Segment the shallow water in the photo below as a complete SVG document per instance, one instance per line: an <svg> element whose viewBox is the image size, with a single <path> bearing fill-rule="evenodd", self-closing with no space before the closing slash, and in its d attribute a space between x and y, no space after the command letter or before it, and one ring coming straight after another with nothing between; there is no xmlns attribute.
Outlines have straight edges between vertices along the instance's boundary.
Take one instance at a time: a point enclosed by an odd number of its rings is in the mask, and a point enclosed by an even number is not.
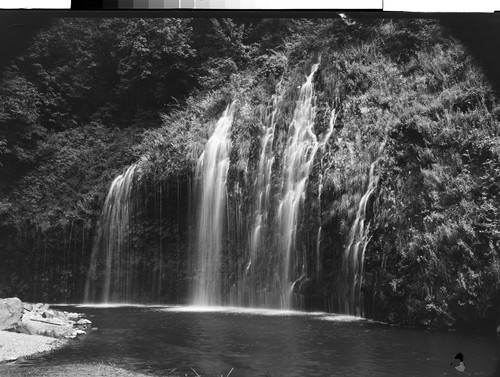
<svg viewBox="0 0 500 377"><path fill-rule="evenodd" d="M38 368L87 363L101 363L115 365L133 371L165 376L176 367L177 372L195 370L204 377L225 375L237 376L399 376L441 376L458 374L449 364L455 354L461 351L465 356L466 372L460 375L500 377L500 338L493 334L428 331L389 326L352 317L321 313L286 312L274 310L255 310L231 308L209 308L146 306L120 306L98 307L78 306L61 309L86 313L97 329L74 341L67 347L32 360L21 361L7 367L31 374Z"/></svg>

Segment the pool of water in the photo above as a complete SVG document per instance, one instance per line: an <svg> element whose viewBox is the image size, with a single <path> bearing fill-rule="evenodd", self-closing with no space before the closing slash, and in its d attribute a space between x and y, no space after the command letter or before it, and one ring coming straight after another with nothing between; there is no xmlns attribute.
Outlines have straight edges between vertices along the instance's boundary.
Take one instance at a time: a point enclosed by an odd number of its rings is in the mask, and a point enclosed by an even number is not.
<svg viewBox="0 0 500 377"><path fill-rule="evenodd" d="M8 367L27 371L41 367L87 363L107 363L127 369L152 375L166 376L175 368L177 372L194 370L204 377L213 376L281 376L285 377L322 376L440 376L458 374L450 364L455 354L461 352L465 355L466 375L500 377L500 338L495 334L428 331L395 327L348 316L319 313L288 312L267 310L247 310L232 308L205 308L154 306L123 306L95 307L77 306L57 308L85 313L97 329L91 331L85 336L71 342L69 346L32 360L24 360Z"/></svg>

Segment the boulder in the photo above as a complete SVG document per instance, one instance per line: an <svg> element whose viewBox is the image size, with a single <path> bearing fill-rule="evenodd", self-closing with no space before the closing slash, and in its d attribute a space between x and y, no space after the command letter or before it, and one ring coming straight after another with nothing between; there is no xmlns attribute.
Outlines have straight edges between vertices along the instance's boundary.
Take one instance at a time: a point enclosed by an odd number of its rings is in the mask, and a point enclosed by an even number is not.
<svg viewBox="0 0 500 377"><path fill-rule="evenodd" d="M33 304L33 310L35 311L39 311L44 312L48 310L50 305L42 303L36 303L38 304Z"/></svg>
<svg viewBox="0 0 500 377"><path fill-rule="evenodd" d="M0 299L0 330L6 329L30 335L41 335L56 338L69 337L73 338L79 335L85 334L84 330L90 327L91 321L81 318L82 314L72 313L51 309L48 304L39 303L35 304L25 303L21 302L18 298L8 298L6 299Z"/></svg>
<svg viewBox="0 0 500 377"><path fill-rule="evenodd" d="M63 311L64 315L70 320L76 321L77 320L82 316L82 314L69 312Z"/></svg>
<svg viewBox="0 0 500 377"><path fill-rule="evenodd" d="M81 318L83 319L78 320L76 323L76 324L81 325L90 325L91 323L91 321L87 319Z"/></svg>
<svg viewBox="0 0 500 377"><path fill-rule="evenodd" d="M15 328L20 322L23 315L23 305L20 299L15 297L11 298L0 299L0 330Z"/></svg>
<svg viewBox="0 0 500 377"><path fill-rule="evenodd" d="M74 331L72 324L66 323L57 318L52 318L48 319L35 312L28 312L23 315L19 331L31 335L39 335L59 338L71 335Z"/></svg>
<svg viewBox="0 0 500 377"><path fill-rule="evenodd" d="M79 319L75 324L76 327L80 329L86 330L90 328L92 323L88 319L82 318L83 319Z"/></svg>

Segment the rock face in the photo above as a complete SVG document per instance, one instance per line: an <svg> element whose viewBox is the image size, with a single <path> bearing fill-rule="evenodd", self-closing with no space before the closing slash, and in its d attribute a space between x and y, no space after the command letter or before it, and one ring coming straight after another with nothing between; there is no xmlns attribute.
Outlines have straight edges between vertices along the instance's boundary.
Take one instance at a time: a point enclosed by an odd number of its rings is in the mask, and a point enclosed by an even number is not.
<svg viewBox="0 0 500 377"><path fill-rule="evenodd" d="M0 299L0 330L12 329L20 322L24 312L23 304L20 299L16 298L6 298L4 299Z"/></svg>

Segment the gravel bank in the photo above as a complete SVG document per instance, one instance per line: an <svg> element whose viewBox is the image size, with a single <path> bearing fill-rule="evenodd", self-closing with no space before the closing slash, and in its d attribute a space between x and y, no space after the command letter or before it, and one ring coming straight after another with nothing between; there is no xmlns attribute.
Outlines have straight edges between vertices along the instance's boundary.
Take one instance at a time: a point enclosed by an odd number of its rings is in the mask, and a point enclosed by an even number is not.
<svg viewBox="0 0 500 377"><path fill-rule="evenodd" d="M68 341L61 339L57 339L49 337L37 335L30 335L5 331L0 331L0 362L10 361L15 360L21 357L28 356L43 352L49 351L55 348L63 346Z"/></svg>
<svg viewBox="0 0 500 377"><path fill-rule="evenodd" d="M127 371L127 370L110 365L100 364L71 364L67 365L34 367L18 367L6 365L0 365L0 376L5 377L65 377L69 376L84 377L145 377L150 375ZM169 375L169 377L174 377L176 376Z"/></svg>
<svg viewBox="0 0 500 377"><path fill-rule="evenodd" d="M5 377L10 376L14 377L21 376L46 377L87 376L112 377L118 376L131 377L140 377L146 375L125 370L111 365L99 364L74 364L55 366L39 366L34 365L28 366L18 365L14 363L7 363L23 357L35 355L43 352L47 352L59 347L63 346L67 343L67 339L58 339L44 336L23 334L6 331L0 331L0 376Z"/></svg>

